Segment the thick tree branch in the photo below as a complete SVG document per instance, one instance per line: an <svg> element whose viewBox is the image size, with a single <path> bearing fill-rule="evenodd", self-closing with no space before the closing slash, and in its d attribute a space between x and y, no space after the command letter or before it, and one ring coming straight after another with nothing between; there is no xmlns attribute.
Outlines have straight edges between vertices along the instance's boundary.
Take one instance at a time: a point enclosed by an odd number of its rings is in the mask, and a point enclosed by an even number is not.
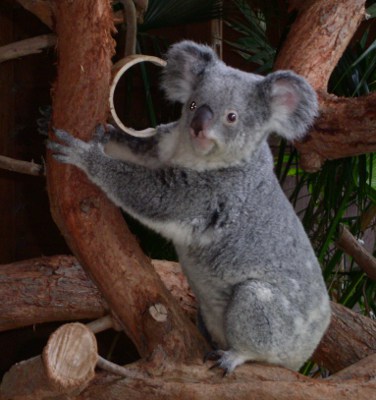
<svg viewBox="0 0 376 400"><path fill-rule="evenodd" d="M0 332L25 326L29 326L40 323L56 321L65 321L100 318L109 313L110 309L100 292L82 269L76 258L62 255L57 256L37 258L4 265L0 265L0 298L4 300L0 304ZM173 262L154 260L153 265L156 271L175 300L189 318L194 322L197 312L195 299L181 270L179 264ZM103 330L104 325L108 330L108 324L95 321L90 326L94 333Z"/></svg>
<svg viewBox="0 0 376 400"><path fill-rule="evenodd" d="M74 257L63 256L47 257L0 266L0 296L3 300L0 304L0 331L42 322L80 319L99 318L109 311L103 298L96 288L89 280ZM332 303L332 320L329 328L318 348L314 356L316 362L334 372L338 371L376 352L376 322L368 318L358 314L338 304ZM197 312L195 299L178 263L154 260L153 264L156 271L174 298L176 302L190 319L194 321ZM94 321L92 330L97 331L98 322Z"/></svg>
<svg viewBox="0 0 376 400"><path fill-rule="evenodd" d="M99 378L77 397L77 400L100 400L104 399L119 400L126 398L134 400L158 400L163 399L168 400L183 399L207 400L230 399L244 400L257 399L270 400L274 399L283 400L336 400L369 400L373 398L376 388L375 377L369 378L370 372L376 369L376 356L372 355L367 361L367 369L364 370L364 361L360 367L360 371L365 373L365 376L355 378L332 380L316 380L305 377L283 368L254 364L247 364L240 367L232 375L225 377L217 370L209 370L207 365L170 365L163 375L143 380L141 385L139 381L113 379L109 377ZM355 376L358 368L354 365L351 371Z"/></svg>
<svg viewBox="0 0 376 400"><path fill-rule="evenodd" d="M326 93L328 81L333 70L365 16L365 0L316 0L305 4L293 26L279 54L275 64L275 69L292 69L296 72L306 77L319 94L320 106L320 115L306 140L295 144L301 155L301 165L305 170L313 172L318 170L326 159L333 159L356 155L376 150L376 115L375 108L376 100L375 93L360 99L340 98Z"/></svg>
<svg viewBox="0 0 376 400"><path fill-rule="evenodd" d="M109 313L108 307L96 286L88 278L76 259L70 256L56 256L33 259L0 266L0 298L4 301L0 301L0 331L51 321L63 321L98 318Z"/></svg>
<svg viewBox="0 0 376 400"><path fill-rule="evenodd" d="M326 90L330 76L361 22L365 16L365 0L316 0L308 2L302 9L292 27L275 63L275 69L291 69L307 78L315 90Z"/></svg>
<svg viewBox="0 0 376 400"><path fill-rule="evenodd" d="M376 353L376 322L371 319L358 314L351 310L339 304L331 302L332 316L330 325L313 356L314 361L323 366L333 373L343 369L368 356Z"/></svg>
<svg viewBox="0 0 376 400"><path fill-rule="evenodd" d="M118 317L127 334L134 342L141 356L157 355L160 350L165 356L179 360L197 358L203 353L205 344L194 325L185 317L162 283L136 241L126 227L120 212L97 187L90 183L84 175L74 167L60 165L48 157L47 177L53 217L77 257L101 290L111 309ZM58 2L56 15L59 50L58 78L54 92L53 111L53 126L71 131L83 139L88 139L98 123L105 121L107 109L111 71L111 56L113 52L113 41L110 34L113 28L109 0L77 1L62 0ZM164 307L167 314L163 322L153 316L154 307ZM73 24L78 18L81 24Z"/></svg>
<svg viewBox="0 0 376 400"><path fill-rule="evenodd" d="M309 135L303 142L296 142L295 144L301 155L301 165L305 170L313 172L318 170L326 159L335 159L363 154L376 151L376 92L367 96L355 98L343 98L328 94L323 92L319 92L320 106L320 115Z"/></svg>

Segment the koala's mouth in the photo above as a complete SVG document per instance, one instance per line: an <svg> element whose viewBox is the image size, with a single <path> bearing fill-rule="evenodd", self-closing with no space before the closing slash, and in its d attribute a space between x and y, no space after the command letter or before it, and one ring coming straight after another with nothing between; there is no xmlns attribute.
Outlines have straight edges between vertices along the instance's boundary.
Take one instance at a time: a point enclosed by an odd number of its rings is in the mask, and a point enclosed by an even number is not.
<svg viewBox="0 0 376 400"><path fill-rule="evenodd" d="M198 154L203 155L207 155L213 151L216 146L216 144L215 140L211 138L208 132L202 131L198 132L198 133L191 129L190 132L191 142L194 149Z"/></svg>

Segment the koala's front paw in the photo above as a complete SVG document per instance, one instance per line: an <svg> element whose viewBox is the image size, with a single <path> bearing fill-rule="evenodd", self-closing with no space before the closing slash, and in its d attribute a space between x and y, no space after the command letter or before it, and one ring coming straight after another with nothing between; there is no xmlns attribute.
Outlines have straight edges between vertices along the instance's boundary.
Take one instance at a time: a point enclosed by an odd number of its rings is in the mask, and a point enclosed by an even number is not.
<svg viewBox="0 0 376 400"><path fill-rule="evenodd" d="M60 129L55 129L54 133L56 137L61 142L49 141L47 143L47 148L53 152L53 158L62 163L71 164L75 165L83 169L86 157L90 150L93 145L91 142L87 143L79 139L73 137L72 135L65 131Z"/></svg>
<svg viewBox="0 0 376 400"><path fill-rule="evenodd" d="M226 351L222 350L215 350L206 354L204 358L204 362L209 361L216 361L210 368L211 369L215 368L219 368L223 369L223 377L233 372L236 367L244 363L247 360L243 356L231 350Z"/></svg>

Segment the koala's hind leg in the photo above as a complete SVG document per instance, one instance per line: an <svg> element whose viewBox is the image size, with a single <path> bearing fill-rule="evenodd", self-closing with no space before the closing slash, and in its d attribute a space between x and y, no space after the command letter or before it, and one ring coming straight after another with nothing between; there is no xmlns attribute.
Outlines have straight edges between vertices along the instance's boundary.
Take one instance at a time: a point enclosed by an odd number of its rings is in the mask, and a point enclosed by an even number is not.
<svg viewBox="0 0 376 400"><path fill-rule="evenodd" d="M254 280L248 280L235 287L232 298L226 311L226 338L228 346L227 351L218 351L218 361L216 365L222 368L227 372L231 372L239 365L247 361L258 361L281 365L297 370L303 362L300 353L297 362L295 351L299 353L299 349L294 348L294 336L298 333L294 331L294 305L290 303L278 288L265 282Z"/></svg>

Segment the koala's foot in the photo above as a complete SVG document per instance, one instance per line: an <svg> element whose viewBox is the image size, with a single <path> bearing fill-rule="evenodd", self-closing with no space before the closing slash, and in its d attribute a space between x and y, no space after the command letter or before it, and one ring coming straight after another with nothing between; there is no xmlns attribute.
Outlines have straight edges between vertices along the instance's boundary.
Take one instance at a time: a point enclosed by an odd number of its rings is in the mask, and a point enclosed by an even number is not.
<svg viewBox="0 0 376 400"><path fill-rule="evenodd" d="M207 353L204 358L204 362L209 361L216 361L210 368L211 369L215 368L219 368L223 369L223 377L233 372L236 367L244 363L247 359L243 356L236 352L232 350L226 350L228 351L220 350L215 350Z"/></svg>

